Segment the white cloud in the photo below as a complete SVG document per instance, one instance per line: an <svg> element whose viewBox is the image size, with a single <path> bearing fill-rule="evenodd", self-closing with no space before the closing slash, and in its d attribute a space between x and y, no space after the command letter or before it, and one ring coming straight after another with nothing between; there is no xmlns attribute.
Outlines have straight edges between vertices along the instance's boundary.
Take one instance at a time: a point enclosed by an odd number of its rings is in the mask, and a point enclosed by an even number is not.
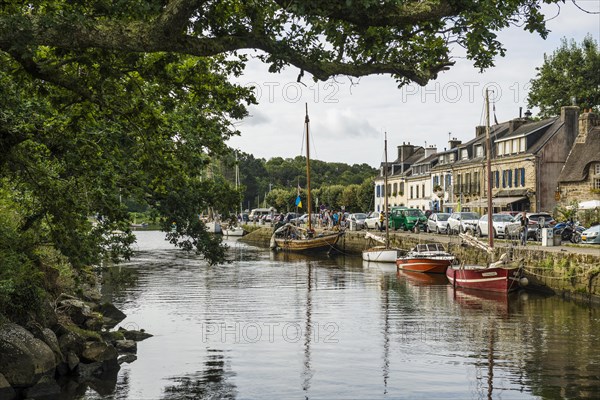
<svg viewBox="0 0 600 400"><path fill-rule="evenodd" d="M496 112L499 122L519 116L519 107L526 111L528 81L535 77L535 68L542 65L544 53L551 54L560 44L561 38L566 37L580 42L589 33L598 41L600 37L600 16L581 12L572 3L560 4L561 14L547 23L550 33L545 40L516 26L499 33L499 39L507 49L506 57L496 59L496 67L481 73L466 59L457 59L456 65L424 88L414 84L399 90L395 81L387 76L370 76L361 79L353 86L348 78L338 77L336 81L314 83L308 75L303 78L304 85L297 83L298 69L288 68L280 74L269 74L265 65L258 62L251 62L240 82L257 86L260 104L251 109L251 117L238 126L243 135L229 140L231 146L266 159L276 156L296 157L302 150L305 101L309 105L315 157L329 162L362 163L377 166L383 159L383 132L387 131L390 159L395 153L395 147L403 142L409 142L419 145L434 145L440 150L447 146L448 133L466 142L474 137L475 126L484 124L483 110L485 86L494 89ZM591 11L600 11L600 1L577 1L582 7ZM548 5L543 8L549 18L556 14L557 5Z"/></svg>

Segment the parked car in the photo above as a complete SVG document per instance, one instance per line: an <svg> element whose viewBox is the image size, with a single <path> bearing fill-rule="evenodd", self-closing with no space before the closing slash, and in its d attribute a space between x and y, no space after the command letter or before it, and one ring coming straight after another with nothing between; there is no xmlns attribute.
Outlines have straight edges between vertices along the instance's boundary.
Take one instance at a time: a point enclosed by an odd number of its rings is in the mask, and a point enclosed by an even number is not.
<svg viewBox="0 0 600 400"><path fill-rule="evenodd" d="M525 213L529 221L527 239L541 240L541 232L540 228L547 227L553 227L556 223L551 214L544 212L537 213ZM520 238L521 222L523 216L522 212L514 217L514 222L506 227L508 236L514 238ZM543 225L539 224L543 221Z"/></svg>
<svg viewBox="0 0 600 400"><path fill-rule="evenodd" d="M306 213L299 217L292 219L291 222L297 224L295 225L307 224L308 222L308 214ZM311 214L311 218L312 222L313 225L317 223L318 221L318 215L316 214Z"/></svg>
<svg viewBox="0 0 600 400"><path fill-rule="evenodd" d="M585 230L581 235L581 243L592 244L600 244L600 225L595 225Z"/></svg>
<svg viewBox="0 0 600 400"><path fill-rule="evenodd" d="M479 213L474 212L453 212L448 219L448 223L449 233L452 234L463 233L469 230L475 233L480 217Z"/></svg>
<svg viewBox="0 0 600 400"><path fill-rule="evenodd" d="M376 211L372 211L374 212L369 213L364 221L364 228L367 229L378 229L379 231L380 223L380 212Z"/></svg>
<svg viewBox="0 0 600 400"><path fill-rule="evenodd" d="M399 207L392 207L389 221L390 227L396 230L400 228L404 230L412 230L417 224L421 229L425 229L426 224L427 220L424 213L419 209L415 208Z"/></svg>
<svg viewBox="0 0 600 400"><path fill-rule="evenodd" d="M428 217L426 228L428 232L443 233L447 233L448 223L448 219L451 215L448 213L433 213Z"/></svg>
<svg viewBox="0 0 600 400"><path fill-rule="evenodd" d="M511 216L514 217L523 212L521 211L500 211L499 214L506 214Z"/></svg>
<svg viewBox="0 0 600 400"><path fill-rule="evenodd" d="M499 236L506 237L507 233L506 226L514 223L514 218L509 214L496 213L492 215L493 237L497 237ZM477 228L477 232L476 232L478 236L488 236L488 214L485 214L479 219Z"/></svg>
<svg viewBox="0 0 600 400"><path fill-rule="evenodd" d="M367 217L368 216L364 213L351 213L347 218L347 226L350 227L352 223L356 224L356 228L357 230L364 229L365 225L365 221Z"/></svg>

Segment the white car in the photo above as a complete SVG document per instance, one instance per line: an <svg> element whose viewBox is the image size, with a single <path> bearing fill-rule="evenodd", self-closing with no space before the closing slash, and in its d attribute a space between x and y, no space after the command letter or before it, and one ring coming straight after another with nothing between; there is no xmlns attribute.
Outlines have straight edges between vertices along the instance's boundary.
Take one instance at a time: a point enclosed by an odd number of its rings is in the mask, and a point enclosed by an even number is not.
<svg viewBox="0 0 600 400"><path fill-rule="evenodd" d="M448 224L448 220L451 214L447 213L432 213L428 218L426 227L428 232L443 233L447 232Z"/></svg>
<svg viewBox="0 0 600 400"><path fill-rule="evenodd" d="M508 229L507 226L514 223L514 219L511 215L507 214L493 214L492 217L493 233L493 237L497 237L499 236L506 237L508 233ZM484 214L479 220L476 232L478 236L488 236L488 214Z"/></svg>
<svg viewBox="0 0 600 400"><path fill-rule="evenodd" d="M448 219L448 226L450 234L456 233L463 233L470 230L474 233L476 230L480 217L479 213L473 212L454 212Z"/></svg>
<svg viewBox="0 0 600 400"><path fill-rule="evenodd" d="M380 212L374 211L370 213L369 213L364 221L364 228L367 229L379 229L380 223Z"/></svg>
<svg viewBox="0 0 600 400"><path fill-rule="evenodd" d="M355 223L357 231L358 230L363 229L365 226L365 221L367 217L368 216L364 213L351 213L347 218L347 224L349 227L351 223Z"/></svg>
<svg viewBox="0 0 600 400"><path fill-rule="evenodd" d="M582 242L583 243L591 243L600 244L600 225L596 225L587 229L581 234Z"/></svg>

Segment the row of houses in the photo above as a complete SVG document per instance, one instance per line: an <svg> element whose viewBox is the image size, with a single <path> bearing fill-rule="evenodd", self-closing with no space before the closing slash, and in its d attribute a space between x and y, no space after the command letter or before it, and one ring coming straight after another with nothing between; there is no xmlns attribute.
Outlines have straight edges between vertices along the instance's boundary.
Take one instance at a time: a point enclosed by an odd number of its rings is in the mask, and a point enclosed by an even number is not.
<svg viewBox="0 0 600 400"><path fill-rule="evenodd" d="M580 115L578 106L562 107L560 116L536 121L521 117L490 126L491 148L491 180L486 175L486 126L476 126L474 138L465 143L454 138L449 141L447 148L439 152L434 146L422 147L407 143L397 146L397 157L393 162L382 163L379 176L375 180L375 210L380 211L384 208L384 192L388 197L388 207L405 206L428 210L451 212L459 209L483 212L487 209L487 186L491 185L494 211L510 210L527 211L551 211L558 205L566 205L573 201L600 200L600 129L598 116L591 112L584 112ZM387 191L384 191L384 168L387 168L388 182Z"/></svg>

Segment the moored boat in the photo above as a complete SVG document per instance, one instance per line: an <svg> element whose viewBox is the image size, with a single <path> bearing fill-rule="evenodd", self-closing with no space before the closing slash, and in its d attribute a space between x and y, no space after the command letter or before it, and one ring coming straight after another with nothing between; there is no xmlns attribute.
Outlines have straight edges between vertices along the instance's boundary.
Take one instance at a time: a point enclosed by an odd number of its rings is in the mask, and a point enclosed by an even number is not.
<svg viewBox="0 0 600 400"><path fill-rule="evenodd" d="M419 244L404 256L397 258L396 263L398 270L428 273L437 273L441 274L445 273L447 268L454 262L455 257L444 249L443 245L438 243L428 243L424 244Z"/></svg>
<svg viewBox="0 0 600 400"><path fill-rule="evenodd" d="M244 229L240 226L230 226L225 229L223 229L223 234L226 236L243 236L245 233Z"/></svg>
<svg viewBox="0 0 600 400"><path fill-rule="evenodd" d="M370 262L376 262L395 263L397 258L402 254L402 250L395 248L391 248L389 245L389 239L385 239L371 233L367 232L365 236L369 239L376 242L385 243L385 245L373 246L362 251L362 260Z"/></svg>
<svg viewBox="0 0 600 400"><path fill-rule="evenodd" d="M309 251L328 250L333 248L343 233L344 232L329 232L327 231L317 232L311 229L304 229L296 226L290 223L288 223L276 230L273 235L271 241L271 248L286 251L292 251L296 252L303 251Z"/></svg>
<svg viewBox="0 0 600 400"><path fill-rule="evenodd" d="M306 104L305 126L306 138L306 165L307 187L307 229L301 228L289 223L287 223L275 230L272 236L270 246L273 249L280 249L286 251L298 252L313 251L332 249L336 244L339 239L344 233L344 231L315 231L312 227L312 206L310 180L310 156L309 123L308 108Z"/></svg>
<svg viewBox="0 0 600 400"><path fill-rule="evenodd" d="M453 286L473 289L507 293L511 291L519 289L522 276L522 270L520 261L508 261L506 254L503 254L499 262L493 263L488 266L474 265L452 265L447 268L446 275Z"/></svg>

